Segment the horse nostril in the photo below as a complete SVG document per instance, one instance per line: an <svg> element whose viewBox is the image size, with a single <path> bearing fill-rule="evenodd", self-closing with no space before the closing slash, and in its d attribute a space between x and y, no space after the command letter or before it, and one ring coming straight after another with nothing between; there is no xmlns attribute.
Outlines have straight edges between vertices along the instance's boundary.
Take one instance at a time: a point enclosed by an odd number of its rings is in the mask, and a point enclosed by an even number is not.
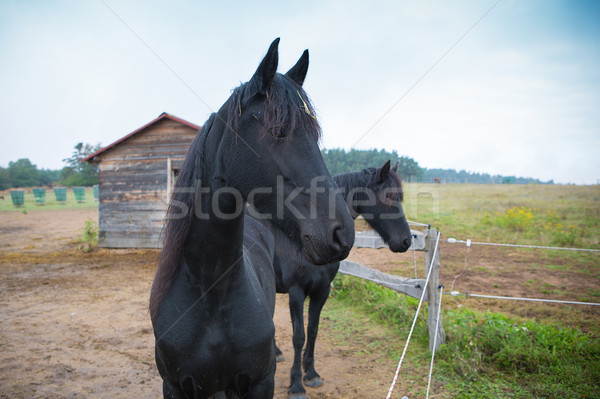
<svg viewBox="0 0 600 399"><path fill-rule="evenodd" d="M331 239L331 245L337 252L341 251L344 246L342 236L342 226L338 223L334 223L331 228L332 234L330 235Z"/></svg>
<svg viewBox="0 0 600 399"><path fill-rule="evenodd" d="M412 242L412 238L408 238L404 240L404 246L405 248L409 248L411 246Z"/></svg>

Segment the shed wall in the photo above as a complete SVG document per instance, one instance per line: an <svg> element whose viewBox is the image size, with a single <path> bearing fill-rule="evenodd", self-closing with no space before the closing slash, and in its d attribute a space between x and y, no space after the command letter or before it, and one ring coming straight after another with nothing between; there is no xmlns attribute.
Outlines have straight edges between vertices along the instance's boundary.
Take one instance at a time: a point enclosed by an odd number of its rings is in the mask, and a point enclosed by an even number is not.
<svg viewBox="0 0 600 399"><path fill-rule="evenodd" d="M144 130L103 154L99 163L99 224L100 246L116 248L160 248L162 244L160 238L168 201L167 195L170 170L180 167L197 132L192 128L171 120L162 120Z"/></svg>

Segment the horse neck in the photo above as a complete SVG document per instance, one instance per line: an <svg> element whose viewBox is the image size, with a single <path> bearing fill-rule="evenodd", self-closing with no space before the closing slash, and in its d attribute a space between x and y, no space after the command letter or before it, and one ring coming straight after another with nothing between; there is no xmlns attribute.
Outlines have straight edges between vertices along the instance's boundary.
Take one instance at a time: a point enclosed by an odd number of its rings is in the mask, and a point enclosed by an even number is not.
<svg viewBox="0 0 600 399"><path fill-rule="evenodd" d="M196 180L200 182L195 194L196 200L191 210L194 214L184 247L184 259L189 272L200 280L210 283L212 274L218 278L238 264L242 263L243 247L243 236L245 200L242 200L240 215L224 218L218 215L219 210L213 209L213 198L215 194L215 188L213 184L216 178L223 178L227 183L227 176L221 176L222 172L217 172L215 167L220 161L214 151L209 149L205 152L200 175Z"/></svg>
<svg viewBox="0 0 600 399"><path fill-rule="evenodd" d="M243 249L243 217L237 217L234 219L224 221L210 213L208 219L194 218L187 237L184 252L184 259L187 265L192 269L196 269L200 273L212 269L216 271L221 268L227 269L241 260ZM204 196L212 198L212 196L206 195ZM210 199L207 201L210 206Z"/></svg>

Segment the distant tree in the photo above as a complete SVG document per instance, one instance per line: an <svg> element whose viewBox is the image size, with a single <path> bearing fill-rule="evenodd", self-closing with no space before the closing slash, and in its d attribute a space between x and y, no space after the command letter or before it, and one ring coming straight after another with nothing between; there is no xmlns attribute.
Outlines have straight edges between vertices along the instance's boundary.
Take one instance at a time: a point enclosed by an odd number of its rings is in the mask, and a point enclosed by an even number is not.
<svg viewBox="0 0 600 399"><path fill-rule="evenodd" d="M329 171L333 175L349 172L358 171L368 167L380 167L389 160L392 164L399 163L398 172L405 180L420 179L423 173L423 169L411 158L403 156L399 156L396 151L389 152L375 149L369 150L359 150L353 149L347 152L343 149L324 149L322 152L324 160Z"/></svg>
<svg viewBox="0 0 600 399"><path fill-rule="evenodd" d="M5 168L0 167L0 190L5 190L11 187L11 183L10 178L9 171Z"/></svg>
<svg viewBox="0 0 600 399"><path fill-rule="evenodd" d="M11 187L31 187L39 185L40 176L40 172L35 165L32 164L29 159L23 158L25 159L20 159L15 162L9 162L8 172L10 179Z"/></svg>
<svg viewBox="0 0 600 399"><path fill-rule="evenodd" d="M61 170L59 170L43 169L39 171L39 185L44 186L50 186L54 183L60 180L61 180L62 176Z"/></svg>
<svg viewBox="0 0 600 399"><path fill-rule="evenodd" d="M62 160L68 165L61 170L62 178L61 183L68 186L90 186L98 183L98 169L97 164L93 164L86 162L82 162L80 161L95 152L100 148L100 145L93 146L90 144L85 144L80 142L75 146L71 157Z"/></svg>
<svg viewBox="0 0 600 399"><path fill-rule="evenodd" d="M424 172L423 168L420 167L416 161L408 157L402 156L397 159L400 163L398 169L398 170L403 178L407 180L411 180L414 179L418 181L421 180Z"/></svg>
<svg viewBox="0 0 600 399"><path fill-rule="evenodd" d="M424 173L423 182L432 183L436 177L439 178L442 183L454 183L489 184L497 184L501 183L506 184L555 184L552 180L545 182L543 182L538 179L517 177L513 176L507 176L484 174L464 171L466 170L457 171L453 169L424 169Z"/></svg>

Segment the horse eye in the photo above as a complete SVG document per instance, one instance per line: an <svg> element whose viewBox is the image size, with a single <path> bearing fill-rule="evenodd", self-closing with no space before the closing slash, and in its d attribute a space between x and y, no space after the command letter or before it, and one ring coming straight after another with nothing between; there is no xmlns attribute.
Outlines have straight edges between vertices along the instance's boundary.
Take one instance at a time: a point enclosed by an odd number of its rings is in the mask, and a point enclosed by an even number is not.
<svg viewBox="0 0 600 399"><path fill-rule="evenodd" d="M394 192L386 192L383 199L382 199L388 206L392 206L399 198L398 194Z"/></svg>
<svg viewBox="0 0 600 399"><path fill-rule="evenodd" d="M260 113L253 113L252 116L254 119L258 121L259 119L260 121Z"/></svg>
<svg viewBox="0 0 600 399"><path fill-rule="evenodd" d="M283 139L287 137L287 129L284 125L283 127L280 126L272 128L271 133L272 137L276 139Z"/></svg>

